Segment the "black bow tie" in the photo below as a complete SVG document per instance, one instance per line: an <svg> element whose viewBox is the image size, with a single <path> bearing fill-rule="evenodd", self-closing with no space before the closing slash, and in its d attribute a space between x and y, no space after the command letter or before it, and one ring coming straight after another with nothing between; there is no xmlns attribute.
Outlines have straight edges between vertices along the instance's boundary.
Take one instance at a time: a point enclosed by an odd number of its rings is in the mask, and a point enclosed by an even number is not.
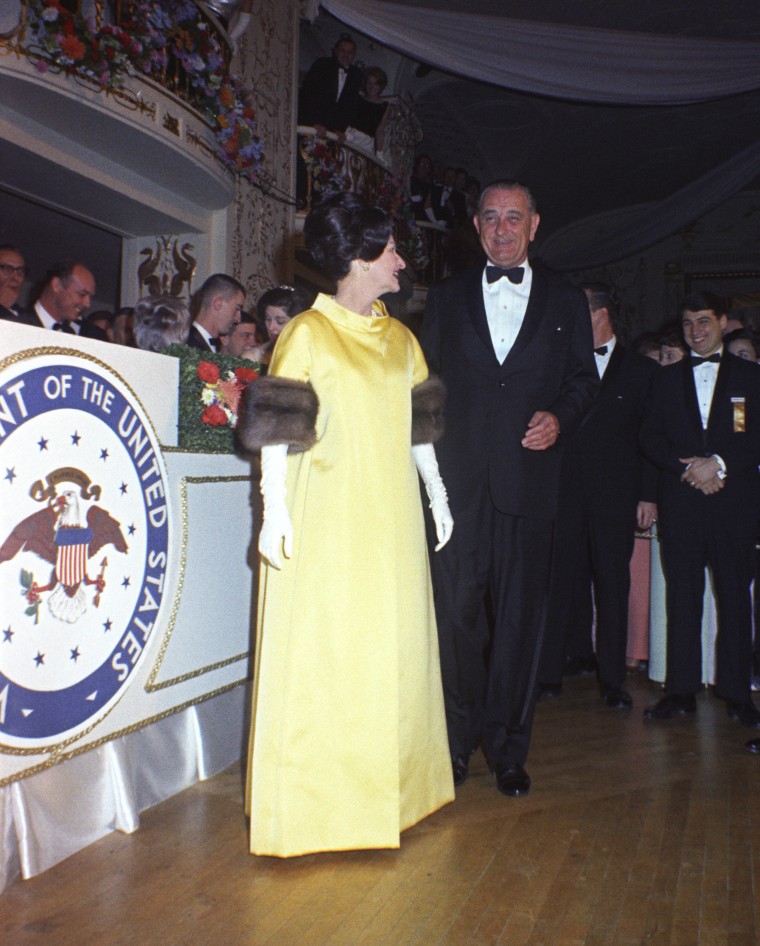
<svg viewBox="0 0 760 946"><path fill-rule="evenodd" d="M522 283L524 275L524 271L523 267L513 267L509 269L503 269L489 264L486 268L486 277L489 284L496 282L500 279L506 277L511 283L516 284Z"/></svg>
<svg viewBox="0 0 760 946"><path fill-rule="evenodd" d="M70 320L63 320L55 323L52 327L54 331L59 331L64 333L73 334L77 334L75 330L72 325Z"/></svg>
<svg viewBox="0 0 760 946"><path fill-rule="evenodd" d="M594 349L595 355L603 356L607 354L608 350L608 345L603 345Z"/></svg>
<svg viewBox="0 0 760 946"><path fill-rule="evenodd" d="M695 367L705 363L719 363L721 359L720 353L715 353L706 357L691 356L691 363L692 367Z"/></svg>
<svg viewBox="0 0 760 946"><path fill-rule="evenodd" d="M209 344L213 351L218 352L220 349L220 344L219 337L209 337Z"/></svg>

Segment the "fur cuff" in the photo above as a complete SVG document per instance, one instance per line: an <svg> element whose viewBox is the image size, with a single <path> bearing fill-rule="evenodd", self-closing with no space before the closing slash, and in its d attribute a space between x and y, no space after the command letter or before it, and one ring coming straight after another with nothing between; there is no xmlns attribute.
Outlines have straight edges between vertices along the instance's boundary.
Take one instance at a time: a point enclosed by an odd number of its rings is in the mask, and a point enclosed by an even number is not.
<svg viewBox="0 0 760 946"><path fill-rule="evenodd" d="M268 376L253 382L246 387L239 412L236 433L238 442L245 453L252 453L266 446L284 443L289 444L289 452L303 452L312 447L316 441L316 420L319 406L317 396L311 384L287 378Z"/></svg>
<svg viewBox="0 0 760 946"><path fill-rule="evenodd" d="M444 432L444 423L443 412L445 401L445 387L441 379L436 376L432 375L412 390L412 445L436 442Z"/></svg>

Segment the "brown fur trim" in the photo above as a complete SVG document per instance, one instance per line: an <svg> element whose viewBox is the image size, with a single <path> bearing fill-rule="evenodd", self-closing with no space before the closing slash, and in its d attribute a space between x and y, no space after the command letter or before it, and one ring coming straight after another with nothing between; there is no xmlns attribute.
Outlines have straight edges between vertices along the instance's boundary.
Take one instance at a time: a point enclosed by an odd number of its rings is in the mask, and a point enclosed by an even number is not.
<svg viewBox="0 0 760 946"><path fill-rule="evenodd" d="M289 444L289 452L303 452L313 446L316 441L316 420L319 406L317 396L311 384L287 378L268 376L253 381L246 387L239 412L236 432L238 443L244 452L251 453L260 450L264 446L285 443Z"/></svg>
<svg viewBox="0 0 760 946"><path fill-rule="evenodd" d="M430 375L427 380L415 387L412 391L412 445L436 442L442 436L444 429L444 419L443 412L445 401L445 386L441 379L434 375Z"/></svg>

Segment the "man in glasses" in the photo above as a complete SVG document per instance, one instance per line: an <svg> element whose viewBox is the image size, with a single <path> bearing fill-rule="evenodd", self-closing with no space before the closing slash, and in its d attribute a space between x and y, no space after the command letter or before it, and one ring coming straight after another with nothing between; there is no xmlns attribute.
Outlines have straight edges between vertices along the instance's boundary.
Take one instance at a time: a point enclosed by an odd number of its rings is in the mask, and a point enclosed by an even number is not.
<svg viewBox="0 0 760 946"><path fill-rule="evenodd" d="M17 248L9 244L2 244L0 248L0 319L20 324L26 323L28 320L18 304L19 295L25 280L27 270L23 256Z"/></svg>

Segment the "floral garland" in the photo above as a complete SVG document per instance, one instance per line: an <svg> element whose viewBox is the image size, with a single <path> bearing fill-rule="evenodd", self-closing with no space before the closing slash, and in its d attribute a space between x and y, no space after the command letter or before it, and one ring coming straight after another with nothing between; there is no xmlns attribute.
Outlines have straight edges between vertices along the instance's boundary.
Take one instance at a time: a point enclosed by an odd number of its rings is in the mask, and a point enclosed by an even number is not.
<svg viewBox="0 0 760 946"><path fill-rule="evenodd" d="M263 162L263 146L257 134L256 116L250 91L246 90L240 79L227 71L220 39L209 28L208 22L200 17L198 7L189 0L133 0L120 25L104 24L98 31L94 22L70 11L58 0L29 0L27 51L36 56L35 66L42 73L51 67L94 81L100 89L119 88L129 75L142 74L160 80L171 60L180 64L187 82L191 104L213 123L217 144L217 155L225 166L253 181Z"/></svg>
<svg viewBox="0 0 760 946"><path fill-rule="evenodd" d="M204 360L197 365L196 374L203 383L199 401L205 406L200 418L201 423L215 427L224 426L235 427L237 422L237 412L243 391L249 383L259 377L259 373L251 368L241 367L226 370L226 378L222 379L219 366L209 361Z"/></svg>
<svg viewBox="0 0 760 946"><path fill-rule="evenodd" d="M233 453L235 448L234 433L240 399L246 387L261 375L261 366L250 361L219 353L204 352L186 345L174 344L164 349L164 353L179 359L178 443L181 449L191 452L216 453Z"/></svg>
<svg viewBox="0 0 760 946"><path fill-rule="evenodd" d="M397 244L399 251L417 271L423 270L430 261L424 237L416 222L410 195L399 179L385 170L380 188L375 198L377 205L391 216L395 223ZM342 150L323 137L310 135L303 138L301 148L314 191L321 200L336 193L352 190L349 179L345 172Z"/></svg>

